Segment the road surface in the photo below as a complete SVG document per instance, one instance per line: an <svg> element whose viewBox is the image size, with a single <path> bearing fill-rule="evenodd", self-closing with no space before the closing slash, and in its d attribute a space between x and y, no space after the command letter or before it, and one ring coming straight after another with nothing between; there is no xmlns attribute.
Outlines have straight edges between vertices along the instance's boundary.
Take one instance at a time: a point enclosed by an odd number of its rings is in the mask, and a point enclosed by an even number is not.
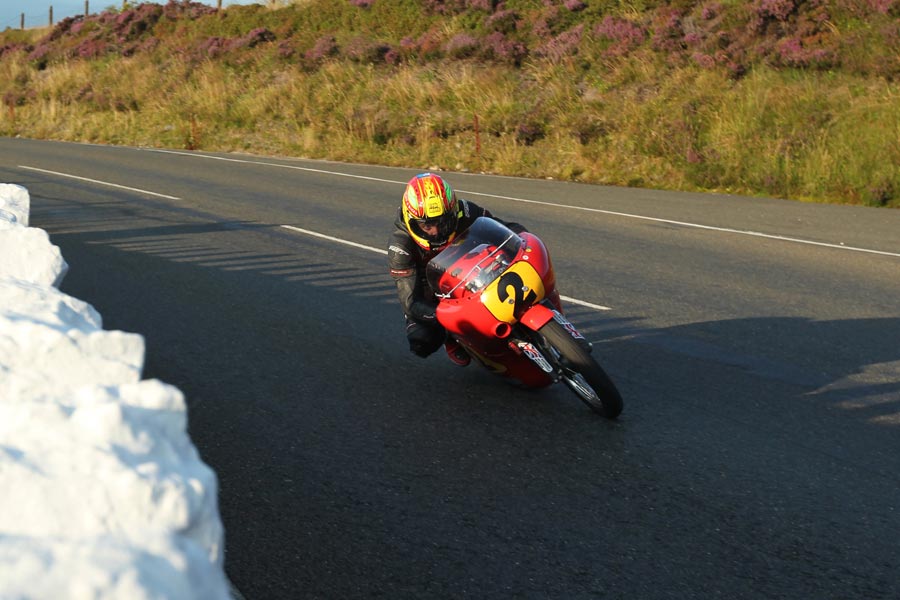
<svg viewBox="0 0 900 600"><path fill-rule="evenodd" d="M440 354L421 361L406 350L402 321L383 252L405 181L419 170L297 160L0 139L0 180L25 185L32 195L32 225L46 229L71 266L61 289L96 306L107 328L142 333L148 346L145 376L178 385L188 398L190 436L219 477L228 576L247 599L310 598L890 598L900 592L900 211L805 204L761 198L660 192L455 173L444 174L461 195L529 228L547 242L572 319L594 344L594 352L621 389L626 407L616 423L594 415L565 387L525 392L473 366L461 370Z"/></svg>

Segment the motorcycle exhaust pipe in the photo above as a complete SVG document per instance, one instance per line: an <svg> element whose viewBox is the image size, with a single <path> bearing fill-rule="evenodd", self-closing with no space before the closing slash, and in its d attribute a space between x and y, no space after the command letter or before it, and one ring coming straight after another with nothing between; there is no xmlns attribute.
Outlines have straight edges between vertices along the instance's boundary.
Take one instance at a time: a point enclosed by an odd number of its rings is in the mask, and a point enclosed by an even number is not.
<svg viewBox="0 0 900 600"><path fill-rule="evenodd" d="M510 324L505 322L500 322L495 325L494 329L494 333L497 338L503 339L507 337L511 334L512 328Z"/></svg>

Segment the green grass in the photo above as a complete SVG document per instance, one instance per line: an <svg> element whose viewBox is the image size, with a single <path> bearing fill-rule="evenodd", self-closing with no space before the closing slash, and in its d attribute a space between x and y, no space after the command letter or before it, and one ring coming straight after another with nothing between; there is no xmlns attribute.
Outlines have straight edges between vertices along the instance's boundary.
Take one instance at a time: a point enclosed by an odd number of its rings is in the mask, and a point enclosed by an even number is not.
<svg viewBox="0 0 900 600"><path fill-rule="evenodd" d="M688 2L594 3L583 11L548 8L543 1L509 0L505 9L518 11L519 25L502 39L527 51L513 57L486 50L485 39L501 27L488 11L471 9L442 15L427 12L423 2L377 0L368 10L344 1L307 0L279 10L237 6L206 16L169 18L139 7L112 16L58 26L54 31L0 32L0 79L0 134L88 142L274 154L454 170L467 170L608 184L772 196L809 201L900 207L900 27L895 14L862 13L859 3L842 3L824 26L803 5L783 20L766 16L762 26L751 27L752 5L732 1L710 6ZM462 33L477 42L456 59L451 48ZM275 38L249 43L249 33L265 27ZM633 28L609 29L608 17L626 18ZM334 54L323 53L322 36L334 36ZM877 51L863 52L858 46L877 42ZM676 7L678 22L666 16ZM643 37L630 38L638 26Z"/></svg>

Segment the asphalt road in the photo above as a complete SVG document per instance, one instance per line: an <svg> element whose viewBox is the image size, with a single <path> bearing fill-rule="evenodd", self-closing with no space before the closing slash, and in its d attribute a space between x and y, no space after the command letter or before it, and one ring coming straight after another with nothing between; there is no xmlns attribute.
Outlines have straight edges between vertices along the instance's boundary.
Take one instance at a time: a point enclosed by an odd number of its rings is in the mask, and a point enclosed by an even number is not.
<svg viewBox="0 0 900 600"><path fill-rule="evenodd" d="M595 353L622 391L626 407L616 423L594 415L565 387L525 392L473 366L461 370L440 354L423 361L408 353L383 250L405 182L416 170L231 155L227 156L0 139L0 181L26 185L32 196L32 225L46 229L71 265L62 289L96 306L106 327L144 334L147 344L146 375L181 387L188 399L190 435L219 478L228 576L247 599L314 598L769 598L900 598L900 212L730 196L669 193L464 174L445 174L461 195L526 225L549 245L563 295L611 310L569 304L569 315L594 343Z"/></svg>

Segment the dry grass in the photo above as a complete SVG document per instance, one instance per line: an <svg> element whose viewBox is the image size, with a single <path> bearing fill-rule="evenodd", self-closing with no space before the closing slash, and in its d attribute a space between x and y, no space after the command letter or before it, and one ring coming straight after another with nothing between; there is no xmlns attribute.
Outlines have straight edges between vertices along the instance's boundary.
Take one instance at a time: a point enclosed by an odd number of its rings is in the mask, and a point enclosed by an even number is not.
<svg viewBox="0 0 900 600"><path fill-rule="evenodd" d="M0 55L0 92L7 108L0 112L1 134L102 143L240 151L457 170L467 170L666 189L724 191L808 200L900 206L900 86L886 78L824 70L757 67L738 79L725 69L703 68L689 61L673 63L651 52L637 51L623 58L609 58L593 40L584 41L580 54L555 60L530 59L520 66L474 60L412 61L393 66L332 58L314 66L279 59L275 42L220 59L198 59L166 39L157 49L125 58L112 55L90 60L60 60L41 69L21 51ZM445 23L439 36L451 37L455 20ZM33 45L39 38L36 33L20 32ZM225 19L214 27L241 28ZM348 19L345 7L328 9Z"/></svg>

